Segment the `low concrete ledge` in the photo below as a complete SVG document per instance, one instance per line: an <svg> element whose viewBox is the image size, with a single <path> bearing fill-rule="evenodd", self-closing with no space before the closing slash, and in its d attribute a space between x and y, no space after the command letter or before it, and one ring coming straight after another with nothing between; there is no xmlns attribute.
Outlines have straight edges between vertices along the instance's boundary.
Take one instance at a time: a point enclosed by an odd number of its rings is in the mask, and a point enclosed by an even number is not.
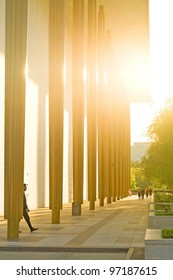
<svg viewBox="0 0 173 280"><path fill-rule="evenodd" d="M157 216L156 217L155 212L150 212L149 215L149 228L157 229L161 228L159 229L168 228L173 228L173 216Z"/></svg>
<svg viewBox="0 0 173 280"><path fill-rule="evenodd" d="M148 229L146 230L145 241L145 259L148 260L173 260L173 238L162 238L161 233L161 229Z"/></svg>
<svg viewBox="0 0 173 280"><path fill-rule="evenodd" d="M155 207L154 203L150 203L149 208L150 211L155 211Z"/></svg>

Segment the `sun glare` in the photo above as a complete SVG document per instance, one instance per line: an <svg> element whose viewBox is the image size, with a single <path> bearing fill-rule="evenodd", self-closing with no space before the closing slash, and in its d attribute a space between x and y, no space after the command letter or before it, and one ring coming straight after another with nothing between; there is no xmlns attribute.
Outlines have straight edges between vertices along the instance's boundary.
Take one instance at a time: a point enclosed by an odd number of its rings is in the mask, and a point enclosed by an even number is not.
<svg viewBox="0 0 173 280"><path fill-rule="evenodd" d="M173 10L173 0L150 0L149 3L150 34L150 75L151 95L152 103L131 103L131 142L139 142L148 141L147 134L147 130L154 117L159 113L161 107L163 107L166 99L173 96L173 80L172 76L173 70L173 38L172 34L173 18L172 14Z"/></svg>
<svg viewBox="0 0 173 280"><path fill-rule="evenodd" d="M85 66L84 64L83 72L83 76L84 82L86 82L87 76L86 64Z"/></svg>
<svg viewBox="0 0 173 280"><path fill-rule="evenodd" d="M150 51L151 57L150 61L151 69L151 87L152 101L157 103L161 106L168 97L173 96L173 81L172 77L173 69L173 38L172 33L173 19L172 15L173 7L173 0L150 0Z"/></svg>

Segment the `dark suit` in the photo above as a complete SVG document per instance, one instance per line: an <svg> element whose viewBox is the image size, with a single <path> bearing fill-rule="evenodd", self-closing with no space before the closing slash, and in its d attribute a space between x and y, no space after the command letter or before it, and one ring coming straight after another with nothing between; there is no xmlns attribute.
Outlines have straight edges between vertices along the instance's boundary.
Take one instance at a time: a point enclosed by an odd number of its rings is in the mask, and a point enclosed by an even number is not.
<svg viewBox="0 0 173 280"><path fill-rule="evenodd" d="M27 204L25 193L23 193L23 216L28 225L31 231L33 228L31 224L30 219L30 218L28 214L28 209L29 211Z"/></svg>

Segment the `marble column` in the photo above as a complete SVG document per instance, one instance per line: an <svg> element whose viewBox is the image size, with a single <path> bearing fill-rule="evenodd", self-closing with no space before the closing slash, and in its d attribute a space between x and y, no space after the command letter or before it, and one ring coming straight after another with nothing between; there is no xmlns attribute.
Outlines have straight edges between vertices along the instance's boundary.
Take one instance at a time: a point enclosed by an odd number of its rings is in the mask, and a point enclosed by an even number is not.
<svg viewBox="0 0 173 280"><path fill-rule="evenodd" d="M88 145L88 198L90 202L90 210L95 210L96 192L96 102L97 96L96 73L96 0L88 0L88 42L87 65L87 86L88 84L87 93L87 127L88 135L87 133Z"/></svg>
<svg viewBox="0 0 173 280"><path fill-rule="evenodd" d="M100 206L104 206L105 192L105 186L106 182L105 173L105 139L106 141L105 134L105 19L104 8L101 4L99 7L98 20L98 195L100 202Z"/></svg>
<svg viewBox="0 0 173 280"><path fill-rule="evenodd" d="M5 202L4 217L8 220L7 225L7 237L9 240L18 239L19 235L19 222L23 215L22 199L23 199L24 169L24 142L25 120L25 73L26 63L27 41L27 18L28 0L22 0L15 1L11 0L6 0L5 11L5 176L5 197L4 195Z"/></svg>
<svg viewBox="0 0 173 280"><path fill-rule="evenodd" d="M62 199L63 177L63 133L64 111L64 71L65 39L65 0L50 0L49 3L49 172L50 194L50 207L52 210L52 224L60 223L60 210L62 207Z"/></svg>
<svg viewBox="0 0 173 280"><path fill-rule="evenodd" d="M72 123L73 137L73 195L72 212L72 216L81 215L81 205L83 202L83 169L84 147L84 0L73 0L73 39L72 62L72 115L73 119Z"/></svg>
<svg viewBox="0 0 173 280"><path fill-rule="evenodd" d="M112 97L113 93L112 88L112 74L113 69L112 64L112 59L111 38L111 34L110 30L107 30L106 35L106 95L105 93L106 116L105 120L106 120L105 126L106 140L106 145L105 149L106 155L105 157L106 161L105 160L106 167L105 172L106 170L106 191L107 203L111 203L112 199L112 182L113 184L112 177L112 168L114 151L114 147L113 142L114 142L113 135L113 127L114 125L112 121Z"/></svg>

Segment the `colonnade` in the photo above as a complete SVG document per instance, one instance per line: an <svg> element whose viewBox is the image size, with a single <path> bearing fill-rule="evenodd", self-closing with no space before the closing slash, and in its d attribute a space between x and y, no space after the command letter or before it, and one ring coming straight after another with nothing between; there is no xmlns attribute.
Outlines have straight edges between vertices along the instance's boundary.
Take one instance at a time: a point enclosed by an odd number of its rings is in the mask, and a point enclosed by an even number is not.
<svg viewBox="0 0 173 280"><path fill-rule="evenodd" d="M87 125L88 198L91 210L95 210L95 202L99 198L100 206L104 206L106 197L108 203L127 196L129 187L130 177L130 106L128 98L122 88L118 88L115 77L117 72L110 32L105 30L105 21L104 8L101 4L97 16L97 7L96 0L88 0L88 16L87 37L84 36L84 0L73 0L73 32L72 55L72 115L73 147L73 192L72 215L82 215L81 207L83 203L83 197L84 127L84 107L87 106ZM8 221L7 239L11 240L19 238L19 222L22 216L22 208L24 173L24 148L25 114L25 67L27 48L27 14L28 0L6 0L6 17L5 30L6 34L5 59L5 140L5 217ZM65 54L65 0L49 0L49 163L50 207L52 215L52 223L60 223L60 211L63 206L62 196L63 190L63 129L64 107L64 76ZM87 57L85 62L84 49L84 42L87 38ZM82 74L86 63L87 77L86 82ZM84 88L87 92L87 105L84 98Z"/></svg>

